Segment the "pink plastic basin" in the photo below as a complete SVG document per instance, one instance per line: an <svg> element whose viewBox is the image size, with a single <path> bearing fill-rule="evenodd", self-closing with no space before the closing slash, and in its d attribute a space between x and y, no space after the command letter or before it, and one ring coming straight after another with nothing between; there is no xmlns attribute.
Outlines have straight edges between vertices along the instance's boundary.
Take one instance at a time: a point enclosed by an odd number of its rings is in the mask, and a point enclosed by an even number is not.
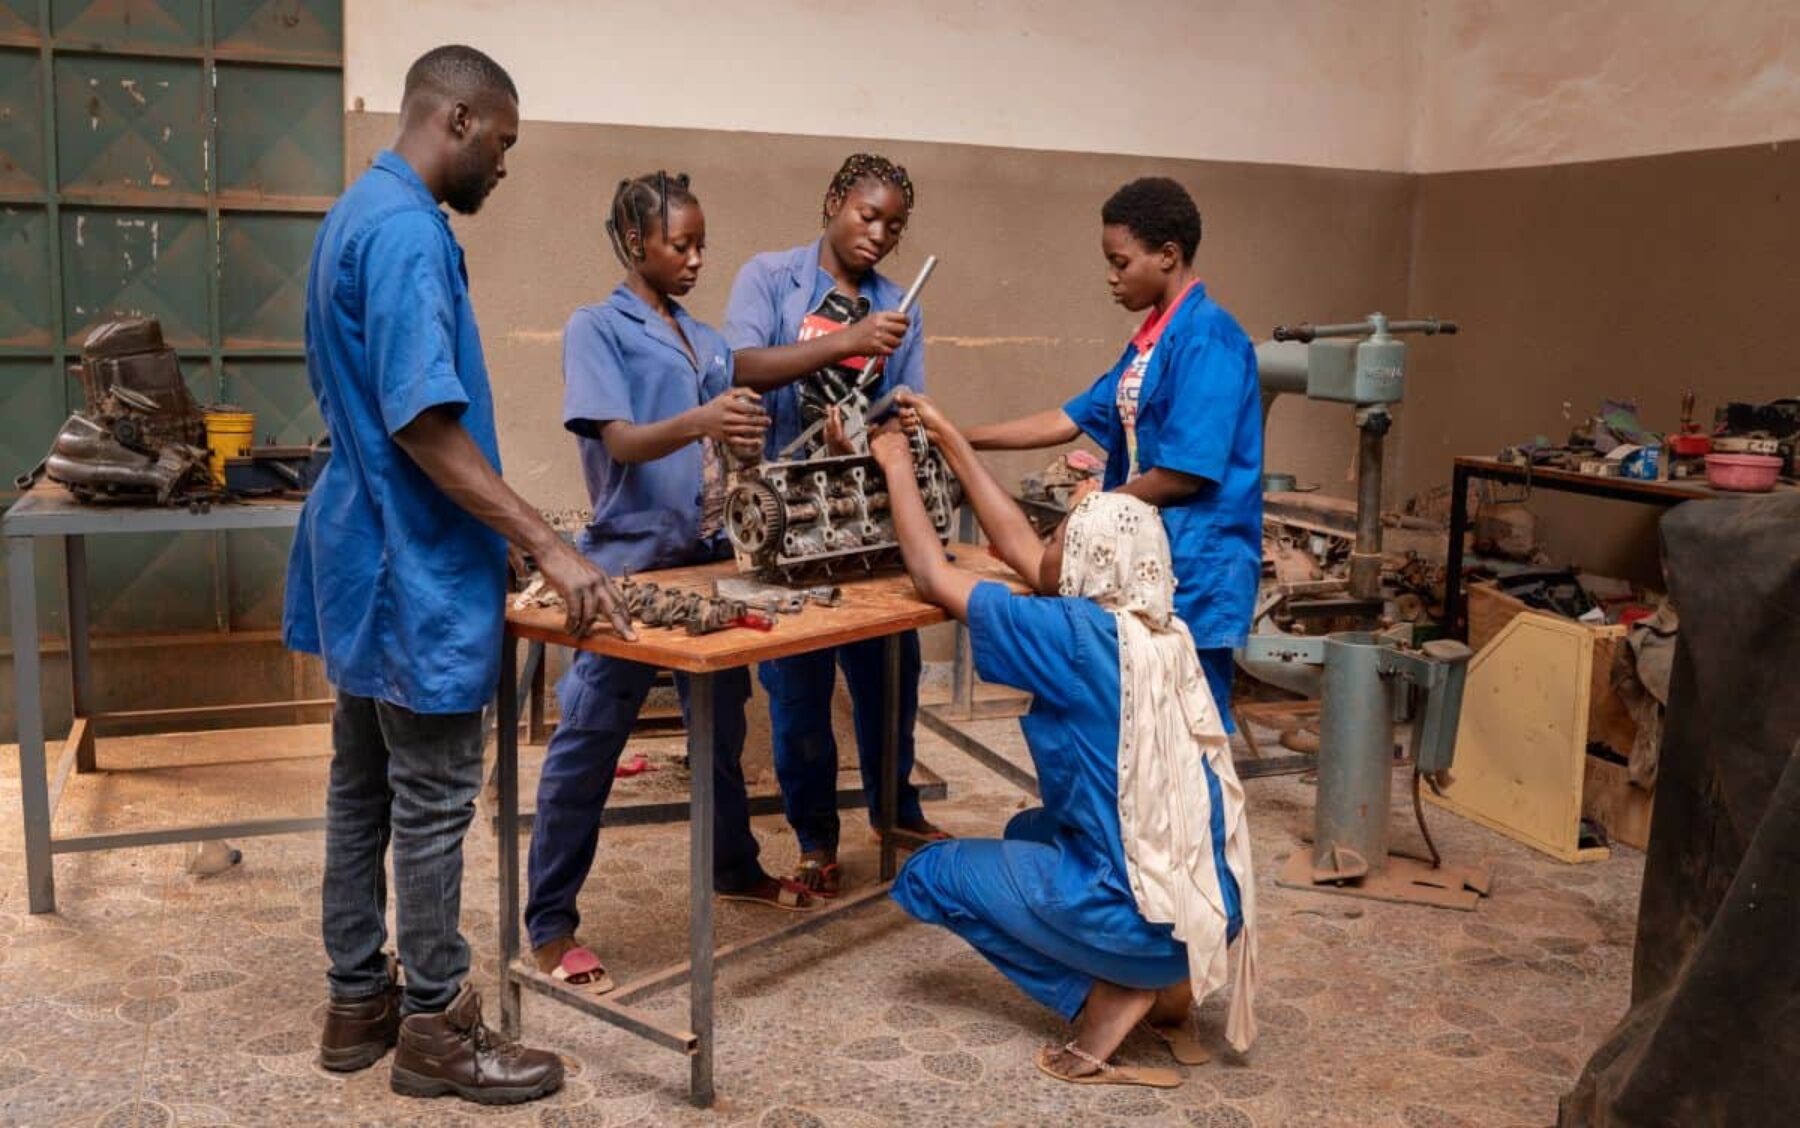
<svg viewBox="0 0 1800 1128"><path fill-rule="evenodd" d="M1782 461L1778 456L1715 453L1707 455L1705 460L1707 481L1712 487L1725 490L1752 492L1766 492L1774 488Z"/></svg>

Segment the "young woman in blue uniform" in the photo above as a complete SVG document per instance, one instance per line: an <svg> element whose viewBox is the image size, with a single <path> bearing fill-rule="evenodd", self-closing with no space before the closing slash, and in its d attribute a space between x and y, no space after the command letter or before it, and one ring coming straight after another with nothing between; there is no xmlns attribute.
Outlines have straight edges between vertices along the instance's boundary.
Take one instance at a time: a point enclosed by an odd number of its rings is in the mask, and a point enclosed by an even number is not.
<svg viewBox="0 0 1800 1128"><path fill-rule="evenodd" d="M722 530L725 447L752 458L760 451L768 420L756 392L732 386L732 352L717 331L691 317L676 299L692 290L704 261L705 219L685 177L660 172L619 183L606 227L627 276L604 302L575 311L564 334L565 427L576 435L595 517L579 539L584 554L615 575L726 559L730 551ZM577 938L577 897L593 862L605 804L618 760L654 678L654 668L582 651L557 686L562 718L550 742L540 782L531 848L526 921L537 964L543 971L599 993L612 986L598 957ZM749 685L747 670L714 675L715 888L721 895L795 910L813 906L811 894L762 870L750 824L741 759ZM685 714L689 706L689 683L676 677Z"/></svg>
<svg viewBox="0 0 1800 1128"><path fill-rule="evenodd" d="M1174 180L1147 177L1122 186L1102 207L1102 243L1113 298L1120 306L1146 316L1114 367L1067 405L1014 420L969 428L968 439L977 450L1034 449L1067 443L1084 434L1102 446L1108 456L1102 485L1159 507L1169 539L1177 581L1176 610L1193 635L1210 687L1228 726L1233 649L1245 644L1261 569L1262 503L1262 436L1260 394L1253 345L1234 319L1207 295L1192 262L1201 239L1201 215L1188 193Z"/></svg>
<svg viewBox="0 0 1800 1128"><path fill-rule="evenodd" d="M771 419L765 450L771 458L829 412L829 404L879 360L884 370L869 394L871 401L898 385L923 391L923 340L917 308L910 317L896 312L904 290L875 269L899 244L914 203L914 188L904 169L877 155L857 154L847 159L828 185L823 204L823 236L787 251L756 254L738 273L728 305L723 333L735 352L737 384L761 393ZM759 676L770 699L774 762L786 809L803 854L795 879L826 898L839 893L839 822L836 803L838 753L830 715L837 667L842 669L852 703L862 781L871 817L880 804L884 643L879 639L760 664ZM921 658L917 633L908 631L901 639L898 825L934 837L943 833L926 821L911 777Z"/></svg>
<svg viewBox="0 0 1800 1128"><path fill-rule="evenodd" d="M1242 791L1232 767L1228 741L1185 623L1173 613L1174 585L1168 541L1153 507L1122 493L1093 493L1044 544L964 439L928 402L914 402L908 413L942 448L997 553L1040 593L1021 597L947 562L914 484L909 440L898 434L877 435L872 448L884 472L906 565L920 594L967 624L976 668L983 678L1031 691L1034 705L1020 724L1039 777L1043 806L1014 816L1001 840L968 839L925 846L902 868L892 895L915 918L954 930L1026 993L1074 1023L1073 1039L1040 1051L1037 1065L1049 1075L1075 1083L1171 1086L1180 1082L1173 1070L1114 1066L1107 1061L1132 1028L1143 1022L1186 1065L1209 1059L1190 1022L1195 1004L1229 979L1236 980L1225 1035L1241 1051L1254 1037L1254 888Z"/></svg>

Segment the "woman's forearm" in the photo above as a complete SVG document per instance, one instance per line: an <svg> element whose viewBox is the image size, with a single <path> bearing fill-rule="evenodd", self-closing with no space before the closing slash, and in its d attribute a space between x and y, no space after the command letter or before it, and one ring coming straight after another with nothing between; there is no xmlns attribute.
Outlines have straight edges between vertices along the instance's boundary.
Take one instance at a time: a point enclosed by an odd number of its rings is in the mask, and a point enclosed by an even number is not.
<svg viewBox="0 0 1800 1128"><path fill-rule="evenodd" d="M966 619L968 601L976 582L973 576L953 566L948 562L925 508L924 502L912 473L887 474L890 512L905 566L922 598L938 605L960 620Z"/></svg>
<svg viewBox="0 0 1800 1128"><path fill-rule="evenodd" d="M1038 449L1072 441L1080 434L1079 428L1062 409L1050 409L1045 411L999 423L982 425L968 429L965 435L975 450L1021 450Z"/></svg>
<svg viewBox="0 0 1800 1128"><path fill-rule="evenodd" d="M1022 509L993 476L977 454L966 436L952 432L943 438L940 447L950 468L962 483L965 499L974 510L978 521L995 550L1005 562L1029 582L1036 583L1043 552L1043 545Z"/></svg>
<svg viewBox="0 0 1800 1128"><path fill-rule="evenodd" d="M741 349L734 352L734 383L761 392L782 387L805 375L843 359L843 344L832 339L835 334L825 334L806 341L785 345Z"/></svg>
<svg viewBox="0 0 1800 1128"><path fill-rule="evenodd" d="M631 464L655 461L706 436L700 422L701 407L653 423L638 424L615 420L602 425L601 438L615 462Z"/></svg>

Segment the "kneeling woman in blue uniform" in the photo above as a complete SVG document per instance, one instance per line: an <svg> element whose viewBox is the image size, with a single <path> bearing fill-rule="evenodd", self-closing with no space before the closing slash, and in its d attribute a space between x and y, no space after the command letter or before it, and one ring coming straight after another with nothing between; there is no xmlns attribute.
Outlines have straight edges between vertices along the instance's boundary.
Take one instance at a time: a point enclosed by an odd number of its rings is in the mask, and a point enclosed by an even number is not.
<svg viewBox="0 0 1800 1128"><path fill-rule="evenodd" d="M878 361L885 366L868 396L873 400L897 385L924 391L921 322L896 312L904 291L875 269L899 244L914 202L913 186L904 169L879 156L857 153L845 161L824 193L822 238L788 250L755 255L738 273L728 305L723 333L736 351L736 382L764 394L772 422L765 447L771 459L817 421ZM759 676L770 699L774 762L788 817L803 854L795 879L827 898L839 893L839 823L836 798L838 754L831 718L836 666L842 669L852 703L861 777L871 819L880 808L884 639L876 639L760 664ZM943 834L926 820L911 778L921 659L917 632L901 635L898 826L938 838Z"/></svg>
<svg viewBox="0 0 1800 1128"><path fill-rule="evenodd" d="M1144 178L1123 185L1101 207L1102 244L1113 301L1145 317L1114 367L1068 404L1019 419L969 428L968 438L976 449L1043 449L1087 435L1107 452L1104 486L1159 507L1170 543L1176 580L1176 611L1193 636L1215 700L1230 730L1229 700L1234 650L1246 641L1261 571L1263 426L1254 348L1235 320L1206 293L1193 264L1202 236L1201 215L1186 189L1168 178Z"/></svg>
<svg viewBox="0 0 1800 1128"><path fill-rule="evenodd" d="M892 895L913 917L954 930L1024 991L1075 1025L1072 1039L1037 1054L1042 1071L1071 1083L1173 1086L1181 1079L1173 1069L1116 1066L1107 1061L1135 1025L1144 1024L1186 1065L1208 1060L1191 1021L1196 1003L1229 979L1235 979L1225 1036L1240 1051L1254 1038L1254 887L1242 789L1233 771L1226 735L1188 630L1173 612L1174 583L1168 542L1155 508L1121 493L1091 493L1045 544L960 435L927 403L913 403L916 420L939 442L998 554L1041 594L1019 596L947 563L914 484L908 440L892 432L875 439L908 571L921 595L967 623L977 671L984 679L1030 691L1034 704L1021 724L1040 782L1043 806L1013 817L1002 840L965 840L927 845L899 873Z"/></svg>
<svg viewBox="0 0 1800 1128"><path fill-rule="evenodd" d="M755 392L732 388L732 353L719 333L690 316L675 299L692 290L703 263L705 219L685 177L660 172L619 183L606 227L627 277L603 303L576 310L564 332L565 426L576 435L594 515L579 544L588 556L614 576L728 558L722 527L724 481L721 446L755 457L768 421ZM600 961L577 937L577 896L594 861L602 815L618 760L655 676L654 668L582 651L557 686L562 718L550 742L540 782L529 862L528 932L540 970L599 993L612 986ZM750 679L742 669L714 675L715 890L722 895L792 909L813 907L811 895L762 871L751 827L741 762ZM684 714L689 707L689 682L677 675Z"/></svg>

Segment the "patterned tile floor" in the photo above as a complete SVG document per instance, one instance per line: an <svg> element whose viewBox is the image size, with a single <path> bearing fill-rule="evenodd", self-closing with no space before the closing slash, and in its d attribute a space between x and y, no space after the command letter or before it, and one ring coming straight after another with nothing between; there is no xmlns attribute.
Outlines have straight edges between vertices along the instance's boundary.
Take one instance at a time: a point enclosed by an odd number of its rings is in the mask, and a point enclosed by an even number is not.
<svg viewBox="0 0 1800 1128"><path fill-rule="evenodd" d="M322 1072L311 1062L322 1010L324 961L317 932L320 834L243 840L244 864L212 879L187 875L182 846L61 857L57 863L59 914L26 914L15 755L0 747L9 778L0 778L0 1123L24 1125L538 1125L555 1128L706 1124L764 1126L1191 1125L1197 1128L1542 1126L1626 1001L1641 856L1626 849L1604 864L1565 866L1441 811L1429 812L1442 848L1453 861L1490 857L1496 874L1493 896L1473 915L1278 889L1271 876L1310 822L1311 788L1291 777L1248 784L1259 871L1263 1037L1245 1060L1222 1052L1173 1091L1067 1086L1039 1076L1030 1058L1060 1027L951 936L910 922L891 904L869 909L734 965L721 977L717 1107L704 1113L685 1104L685 1061L536 997L526 997L529 1039L559 1049L570 1066L566 1089L540 1104L501 1110L396 1097L386 1089L386 1064L347 1078ZM71 782L58 827L69 830L305 813L319 808L326 730L320 727L105 742L101 763L206 764L79 777ZM685 943L685 828L609 830L583 908L606 960L623 977L652 968ZM921 730L921 758L949 780L952 796L932 813L958 834L995 833L1023 797ZM477 951L477 984L493 984L494 838L480 818L469 844L463 923ZM766 909L721 905L722 943L770 926ZM778 816L757 822L770 866L791 863L795 844ZM1022 758L1015 724L998 720L971 727ZM856 884L872 878L873 851L858 833L848 867ZM1159 1064L1159 1048L1134 1038L1123 1058ZM685 1013L684 991L650 999L650 1008ZM1397 805L1396 838L1411 832Z"/></svg>

